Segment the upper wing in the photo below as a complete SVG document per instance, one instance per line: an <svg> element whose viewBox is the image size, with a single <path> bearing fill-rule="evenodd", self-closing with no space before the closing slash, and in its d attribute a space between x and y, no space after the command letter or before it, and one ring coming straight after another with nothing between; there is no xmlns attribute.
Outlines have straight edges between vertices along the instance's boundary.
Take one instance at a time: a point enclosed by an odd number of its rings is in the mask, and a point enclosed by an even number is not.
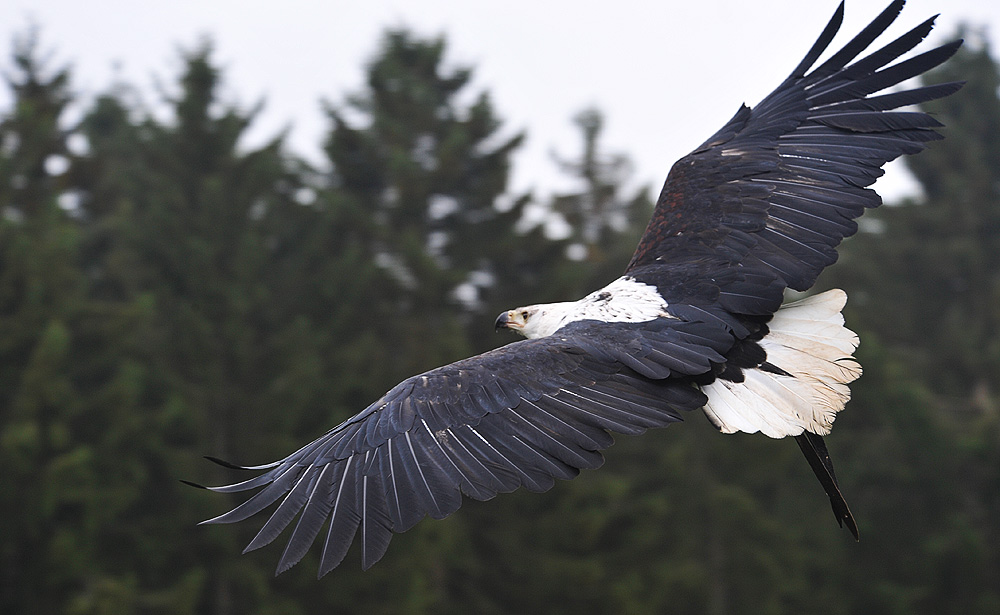
<svg viewBox="0 0 1000 615"><path fill-rule="evenodd" d="M648 323L598 323L583 321L566 327L556 336L519 342L404 380L367 409L279 462L247 469L265 472L241 483L211 489L228 493L264 487L237 508L205 523L223 523L243 520L282 499L247 550L258 548L274 540L298 514L299 518L278 566L279 573L299 561L329 519L319 572L322 576L341 562L360 527L363 566L367 568L383 556L393 532L404 532L426 515L441 519L459 508L462 494L481 500L524 486L537 492L549 489L556 478L572 479L581 468L596 468L603 462L599 451L613 444L609 431L634 434L681 419L680 411L703 407L706 399L689 378L709 371L734 341L724 326L662 318Z"/></svg>
<svg viewBox="0 0 1000 615"><path fill-rule="evenodd" d="M882 200L869 186L882 174L881 166L900 155L916 153L941 136L933 129L941 125L926 113L895 110L948 95L960 88L959 82L915 88L871 96L941 64L955 52L962 41L953 42L890 66L885 66L916 46L932 29L933 17L879 50L849 65L889 26L901 10L905 0L896 0L841 50L807 74L842 25L843 3L805 58L789 77L753 110L743 106L723 129L672 167L651 220L628 267L629 274L643 270L653 277L660 266L677 266L705 256L706 250L754 271L771 273L784 285L800 291L810 288L822 269L836 261L836 245L858 230L854 220L868 207L877 207ZM763 284L759 294L774 295L774 288Z"/></svg>

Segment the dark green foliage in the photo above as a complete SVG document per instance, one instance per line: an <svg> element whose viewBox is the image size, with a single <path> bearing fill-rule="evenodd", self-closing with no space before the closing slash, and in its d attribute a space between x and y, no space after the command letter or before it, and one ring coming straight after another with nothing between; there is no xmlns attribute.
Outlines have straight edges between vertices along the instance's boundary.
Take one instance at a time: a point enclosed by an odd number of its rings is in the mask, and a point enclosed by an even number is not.
<svg viewBox="0 0 1000 615"><path fill-rule="evenodd" d="M627 192L628 158L601 150L602 116L591 109L576 116L583 148L561 167L580 187L543 206L568 220L571 233L559 241L518 225L534 197L507 192L511 158L524 136L506 130L486 91L470 95L471 68L448 68L445 42L398 29L387 33L368 68L366 88L329 108L328 171L317 171L288 152L280 135L256 149L241 143L256 114L219 100L220 73L207 44L186 53L161 115L149 114L126 83L85 104L79 125L67 126L64 111L74 100L69 71L44 64L34 35L16 43L8 74L15 104L0 111L0 546L0 612L21 613L718 613L972 613L1000 611L1000 538L999 303L1000 76L985 44L960 54L929 80L967 79L965 90L932 106L948 138L909 162L927 198L878 210L821 283L848 289L848 323L862 335L860 358L867 371L829 441L842 486L862 529L859 545L835 525L825 497L793 443L746 435L720 436L699 413L680 426L618 441L604 467L540 495L520 492L466 505L448 520L426 521L394 540L384 560L363 574L358 553L317 583L317 552L275 580L280 545L240 556L257 529L252 522L223 528L194 526L236 502L180 484L178 479L219 483L233 475L200 459L203 453L251 465L281 457L361 409L405 376L510 341L491 330L500 309L579 297L620 275L652 208L645 191Z"/></svg>
<svg viewBox="0 0 1000 615"><path fill-rule="evenodd" d="M850 296L847 320L862 336L860 359L867 372L836 435L851 442L844 455L857 465L849 475L863 490L856 507L870 511L858 562L884 571L876 585L857 579L855 594L864 609L873 612L994 612L1000 608L1000 593L990 579L1000 578L998 485L1000 481L1000 451L997 384L1000 380L1000 310L1000 190L1000 73L985 41L975 38L947 64L926 76L927 82L968 81L957 95L925 105L945 126L946 139L906 162L925 191L922 199L876 210L862 233L845 245L840 265L829 271L824 283L844 288ZM913 542L907 551L895 546L908 539Z"/></svg>
<svg viewBox="0 0 1000 615"><path fill-rule="evenodd" d="M78 438L78 430L88 422L86 401L79 398L81 365L93 355L81 340L81 330L88 328L84 276L77 257L80 234L68 213L58 203L68 188L63 175L51 172L53 160L66 161L66 134L59 121L71 97L66 69L51 70L39 62L36 38L33 33L14 44L14 70L7 81L14 94L14 106L0 121L0 376L0 516L0 610L7 612L57 612L61 596L79 590L81 578L87 573L86 551L92 547L93 532L99 510L95 506L94 447Z"/></svg>

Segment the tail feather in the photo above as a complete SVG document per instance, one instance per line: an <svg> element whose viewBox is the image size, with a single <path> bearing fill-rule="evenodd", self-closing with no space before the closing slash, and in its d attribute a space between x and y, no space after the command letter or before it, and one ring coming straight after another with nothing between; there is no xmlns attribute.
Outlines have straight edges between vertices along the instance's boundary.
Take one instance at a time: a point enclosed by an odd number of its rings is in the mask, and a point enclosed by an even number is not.
<svg viewBox="0 0 1000 615"><path fill-rule="evenodd" d="M751 433L760 432L771 437L797 436L805 432L828 435L836 416L850 398L849 384L860 376L862 369L852 355L859 342L858 337L845 327L841 312L846 302L846 294L840 290L832 290L803 300L783 305L768 324L769 332L759 343L767 355L766 364L759 368L745 369L743 382L720 379L702 388L708 397L705 412L715 425L726 434L741 431Z"/></svg>
<svg viewBox="0 0 1000 615"><path fill-rule="evenodd" d="M795 436L795 439L818 479L829 497L834 514L842 528L845 524L856 540L859 540L859 531L856 523L845 499L840 490L828 450L821 436L808 432Z"/></svg>
<svg viewBox="0 0 1000 615"><path fill-rule="evenodd" d="M766 361L756 368L744 368L742 382L720 378L702 388L709 400L704 409L709 419L723 432L760 432L775 438L793 436L828 496L836 519L841 526L845 525L857 540L859 535L857 525L838 484L830 456L822 437L829 433L837 413L843 409L850 397L849 384L861 375L861 367L852 355L859 343L858 336L845 327L841 311L846 303L846 294L840 290L831 290L781 307L768 324L768 333L758 342L766 354Z"/></svg>

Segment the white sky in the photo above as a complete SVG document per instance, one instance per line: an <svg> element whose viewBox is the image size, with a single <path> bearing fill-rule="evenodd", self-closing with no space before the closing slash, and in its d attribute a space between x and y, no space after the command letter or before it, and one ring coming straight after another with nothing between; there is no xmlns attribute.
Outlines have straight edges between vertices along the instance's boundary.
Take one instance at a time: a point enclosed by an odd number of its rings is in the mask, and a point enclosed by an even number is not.
<svg viewBox="0 0 1000 615"><path fill-rule="evenodd" d="M250 137L259 143L290 124L292 149L316 162L327 125L319 104L322 97L339 103L346 93L361 90L365 62L375 53L380 34L386 27L406 25L421 35L446 34L449 63L475 67L474 91L489 90L509 135L526 128L529 141L515 159L514 187L543 196L566 185L550 159L553 149L568 157L579 151L579 137L570 117L586 106L595 105L606 113L605 151L629 153L637 167L635 181L658 189L672 162L715 132L744 101L753 105L779 83L804 55L838 5L836 0L677 1L621 0L610 2L519 0L483 3L466 0L285 0L279 3L248 0L175 0L166 3L129 0L1 0L0 5L0 67L8 68L12 37L34 23L41 27L43 49L51 52L54 66L71 63L75 88L87 99L107 89L116 76L140 89L146 102L156 102L156 83L173 86L181 66L176 49L194 47L205 34L215 40L216 58L225 70L225 98L248 106L263 98L267 104ZM889 33L898 35L936 12L943 12L931 41L943 42L963 19L995 36L1000 29L1000 2L993 0L911 0ZM889 1L848 0L844 27L832 47L838 47L872 19ZM879 189L890 198L909 189L904 173L892 170ZM8 92L2 91L0 105L9 105Z"/></svg>

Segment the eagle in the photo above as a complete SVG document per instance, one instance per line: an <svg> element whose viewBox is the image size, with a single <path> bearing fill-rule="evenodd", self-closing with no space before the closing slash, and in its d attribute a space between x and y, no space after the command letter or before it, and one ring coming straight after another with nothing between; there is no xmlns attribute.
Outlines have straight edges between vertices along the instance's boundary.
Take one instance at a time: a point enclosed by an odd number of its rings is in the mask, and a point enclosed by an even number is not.
<svg viewBox="0 0 1000 615"><path fill-rule="evenodd" d="M858 59L900 14L905 0L895 0L841 49L816 66L842 24L843 2L802 61L755 109L743 105L721 129L671 168L644 233L622 277L577 301L524 306L499 314L494 328L514 331L527 338L404 380L365 409L278 462L250 467L221 464L258 472L249 480L209 489L224 493L258 490L235 509L202 523L230 523L244 520L281 500L246 550L268 545L297 518L277 567L279 573L298 563L321 533L320 578L341 563L353 541L358 540L365 570L384 556L393 533L405 532L426 516L441 519L457 511L464 496L484 501L522 487L538 493L599 465L615 434L635 434L670 424L699 409L723 433L743 432L795 439L828 496L837 521L858 538L858 527L839 486L824 439L850 396L849 384L862 374L854 355L860 338L844 326L845 292L833 290L785 303L786 291L809 291L823 269L837 261L837 244L857 231L856 219L882 201L871 187L889 160L919 152L938 138L941 124L927 113L903 108L951 95L963 85L957 82L920 86L905 82L945 62L962 44L960 39L898 61L930 34L934 17Z"/></svg>

